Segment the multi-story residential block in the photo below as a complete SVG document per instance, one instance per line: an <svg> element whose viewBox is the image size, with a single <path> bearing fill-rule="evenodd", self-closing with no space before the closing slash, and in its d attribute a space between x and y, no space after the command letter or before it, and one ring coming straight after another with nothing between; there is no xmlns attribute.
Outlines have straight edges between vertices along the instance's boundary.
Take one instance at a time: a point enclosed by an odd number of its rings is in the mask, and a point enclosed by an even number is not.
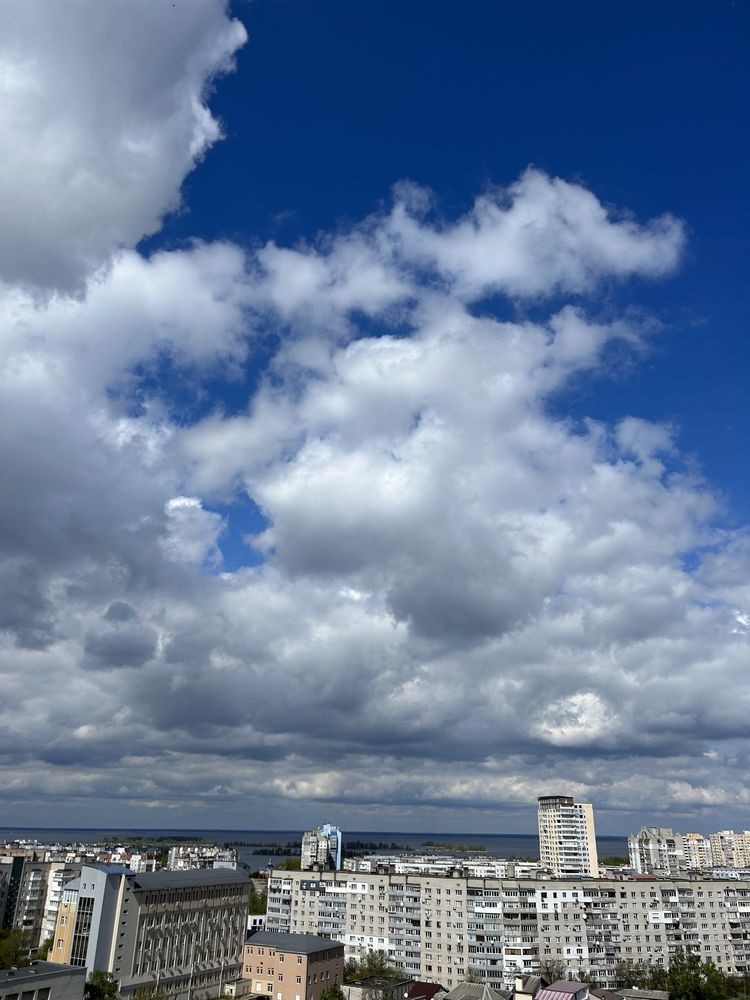
<svg viewBox="0 0 750 1000"><path fill-rule="evenodd" d="M2 926L7 929L23 930L27 936L30 948L37 948L53 933L62 884L76 876L80 871L80 865L68 865L60 862L40 861L34 852L25 852L0 865L0 870L4 870L6 884L5 901L2 911Z"/></svg>
<svg viewBox="0 0 750 1000"><path fill-rule="evenodd" d="M679 948L690 949L728 973L743 975L750 972L750 881L729 879L659 878L617 879L489 879L461 876L449 877L387 873L277 872L269 880L267 930L318 934L344 943L346 957L361 956L374 949L386 952L390 963L415 980L439 981L451 990L473 972L497 989L511 986L515 977L538 973L547 959L562 960L573 979L582 970L603 984L612 982L618 962L632 960L667 966L671 955Z"/></svg>
<svg viewBox="0 0 750 1000"><path fill-rule="evenodd" d="M315 866L330 870L340 870L342 862L342 833L338 828L329 824L324 824L321 828L316 828L303 834L301 853L301 870L310 870Z"/></svg>
<svg viewBox="0 0 750 1000"><path fill-rule="evenodd" d="M237 867L237 851L232 848L221 848L215 845L198 844L196 845L180 845L172 847L168 852L167 869L172 870L186 870L217 867Z"/></svg>
<svg viewBox="0 0 750 1000"><path fill-rule="evenodd" d="M684 835L674 832L671 828L653 827L643 827L639 833L628 837L628 844L631 868L639 874L669 875L685 870L732 869L740 872L750 868L750 831L736 832L732 830L717 831L708 837L692 832Z"/></svg>
<svg viewBox="0 0 750 1000"><path fill-rule="evenodd" d="M710 841L714 864L719 867L735 867L734 852L734 844L735 834L733 830L723 830L710 834Z"/></svg>
<svg viewBox="0 0 750 1000"><path fill-rule="evenodd" d="M633 870L640 874L668 875L677 873L685 867L685 860L682 835L676 833L670 828L644 826L637 835L628 835L628 845L630 865Z"/></svg>
<svg viewBox="0 0 750 1000"><path fill-rule="evenodd" d="M318 1000L323 989L343 983L344 963L344 946L330 939L310 934L267 932L260 931L250 936L245 942L242 977L251 981L254 993L267 995L274 1000Z"/></svg>
<svg viewBox="0 0 750 1000"><path fill-rule="evenodd" d="M482 855L477 858L469 858L462 856L440 855L370 855L345 859L343 863L343 871L373 873L384 867L396 874L418 874L451 876L455 874L497 878L516 877L531 877L539 873L541 866L539 862L519 862Z"/></svg>
<svg viewBox="0 0 750 1000"><path fill-rule="evenodd" d="M29 966L16 969L0 969L0 1000L47 1000L83 1000L86 977L86 970L44 961L34 961Z"/></svg>
<svg viewBox="0 0 750 1000"><path fill-rule="evenodd" d="M699 833L691 832L684 835L682 839L685 867L688 869L707 870L713 867L714 863L710 840Z"/></svg>
<svg viewBox="0 0 750 1000"><path fill-rule="evenodd" d="M591 803L577 803L570 796L543 796L538 798L538 821L540 860L542 866L549 869L554 875L564 877L579 875L598 877L599 873L593 809Z"/></svg>
<svg viewBox="0 0 750 1000"><path fill-rule="evenodd" d="M172 997L200 1000L221 990L222 983L240 976L249 891L248 876L234 871L206 869L182 872L158 872L137 874L122 866L84 865L80 877L64 886L50 958L73 966L113 973L121 997L131 996L139 987L152 987Z"/></svg>
<svg viewBox="0 0 750 1000"><path fill-rule="evenodd" d="M50 863L47 879L47 886L44 907L44 917L40 937L40 945L49 938L54 936L55 929L64 886L80 875L82 865L57 862L59 863Z"/></svg>

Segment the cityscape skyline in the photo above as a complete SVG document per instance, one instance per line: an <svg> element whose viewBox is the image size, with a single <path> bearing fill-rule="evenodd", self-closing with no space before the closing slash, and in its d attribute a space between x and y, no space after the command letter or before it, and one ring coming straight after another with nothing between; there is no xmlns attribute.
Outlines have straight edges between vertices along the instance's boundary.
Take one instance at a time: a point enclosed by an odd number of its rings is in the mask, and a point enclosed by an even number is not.
<svg viewBox="0 0 750 1000"><path fill-rule="evenodd" d="M0 415L0 816L20 825L282 828L330 819L345 830L531 832L537 796L567 795L595 807L599 833L622 836L652 824L691 832L750 827L750 486L746 275L748 146L743 129L750 8L739 4L479 2L462 11L442 0L368 5L298 0L77 0L76 5L8 0L0 16Z"/></svg>

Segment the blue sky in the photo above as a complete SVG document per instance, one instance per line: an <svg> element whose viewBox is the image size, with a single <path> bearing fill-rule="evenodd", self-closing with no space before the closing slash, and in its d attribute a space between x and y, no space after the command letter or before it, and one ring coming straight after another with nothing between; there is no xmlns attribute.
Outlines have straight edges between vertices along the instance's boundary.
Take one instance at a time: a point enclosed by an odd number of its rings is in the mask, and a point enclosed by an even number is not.
<svg viewBox="0 0 750 1000"><path fill-rule="evenodd" d="M637 303L664 324L646 359L633 371L580 387L566 403L572 413L612 419L628 412L678 425L681 444L726 494L731 517L750 517L750 466L739 458L750 430L750 408L743 402L748 374L746 273L750 152L744 109L748 93L748 9L743 3L474 3L464 11L445 3L317 4L283 2L235 3L251 35L239 58L239 72L221 81L211 105L225 124L227 137L186 182L185 211L171 218L149 245L163 245L194 237L231 239L250 246L269 239L292 244L366 216L377 208L397 180L408 178L435 191L446 215L464 212L484 187L508 183L530 164L558 176L583 182L605 203L626 208L642 219L668 210L686 221L691 242L682 269L669 282L638 288Z"/></svg>
<svg viewBox="0 0 750 1000"><path fill-rule="evenodd" d="M9 152L0 166L0 290L5 489L0 505L0 654L4 812L14 824L102 824L284 828L328 820L350 828L522 832L533 828L536 795L566 791L595 804L601 833L620 834L644 821L702 830L750 825L747 668L750 634L750 501L747 319L748 7L741 3L380 3L218 0L80 0L75 10L16 0L0 16L0 124Z"/></svg>

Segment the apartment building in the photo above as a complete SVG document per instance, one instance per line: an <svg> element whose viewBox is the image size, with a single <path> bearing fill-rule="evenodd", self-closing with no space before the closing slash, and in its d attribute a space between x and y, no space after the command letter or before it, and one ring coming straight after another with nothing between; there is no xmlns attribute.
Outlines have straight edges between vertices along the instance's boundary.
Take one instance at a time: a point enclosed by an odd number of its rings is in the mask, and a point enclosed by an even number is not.
<svg viewBox="0 0 750 1000"><path fill-rule="evenodd" d="M495 878L534 877L541 871L540 862L520 862L480 855L476 858L461 856L439 855L409 855L405 856L376 854L362 857L346 858L343 863L343 871L373 873L384 867L396 874L416 874L453 876L453 874Z"/></svg>
<svg viewBox="0 0 750 1000"><path fill-rule="evenodd" d="M153 987L171 997L201 1000L220 991L222 983L240 976L249 891L248 875L225 869L207 869L178 872L161 871L138 874L118 865L83 865L80 877L64 886L50 958L58 962L112 973L118 984L120 996L129 997L140 987Z"/></svg>
<svg viewBox="0 0 750 1000"><path fill-rule="evenodd" d="M242 977L252 982L253 993L266 995L277 1000L318 1000L323 989L343 983L344 963L344 945L327 938L310 934L269 932L261 931L249 936L244 945Z"/></svg>
<svg viewBox="0 0 750 1000"><path fill-rule="evenodd" d="M738 833L733 830L722 830L710 835L710 841L713 858L713 862L717 867L742 868L750 867L750 831L746 830Z"/></svg>
<svg viewBox="0 0 750 1000"><path fill-rule="evenodd" d="M712 868L714 863L710 840L699 833L691 832L683 835L683 850L685 866L687 869L700 870L708 870Z"/></svg>
<svg viewBox="0 0 750 1000"><path fill-rule="evenodd" d="M638 874L675 875L686 866L682 835L676 833L670 828L643 826L637 835L628 835L628 846L630 866Z"/></svg>
<svg viewBox="0 0 750 1000"><path fill-rule="evenodd" d="M169 849L166 867L170 870L185 870L218 867L237 867L237 851L232 848L221 848L215 845L197 844L199 845L178 845Z"/></svg>
<svg viewBox="0 0 750 1000"><path fill-rule="evenodd" d="M634 871L640 874L673 875L686 870L732 869L740 871L750 869L750 830L737 833L732 830L721 830L706 837L699 833L691 832L683 835L668 828L643 826L637 835L629 835L628 840L630 864Z"/></svg>
<svg viewBox="0 0 750 1000"><path fill-rule="evenodd" d="M318 934L344 943L346 957L360 956L374 950L385 951L391 963L416 980L439 981L451 990L473 972L494 988L510 988L516 976L537 973L545 959L560 959L573 979L582 970L605 984L613 979L615 967L622 960L649 961L665 966L678 947L692 950L730 974L750 974L750 881L678 879L497 879L460 876L448 877L380 873L278 872L269 879L267 930Z"/></svg>
<svg viewBox="0 0 750 1000"><path fill-rule="evenodd" d="M576 803L571 796L552 796L538 797L538 828L541 865L557 876L564 877L583 875L598 877L599 873L593 809L591 803Z"/></svg>
<svg viewBox="0 0 750 1000"><path fill-rule="evenodd" d="M301 849L301 870L310 870L316 865L323 869L338 870L342 867L342 833L338 828L329 824L325 824L321 827L308 831L303 834Z"/></svg>
<svg viewBox="0 0 750 1000"><path fill-rule="evenodd" d="M53 933L63 884L79 875L81 865L72 865L61 862L38 861L33 852L26 852L0 863L0 873L4 874L6 883L5 900L0 915L3 928L22 930L27 934L31 948L37 948Z"/></svg>

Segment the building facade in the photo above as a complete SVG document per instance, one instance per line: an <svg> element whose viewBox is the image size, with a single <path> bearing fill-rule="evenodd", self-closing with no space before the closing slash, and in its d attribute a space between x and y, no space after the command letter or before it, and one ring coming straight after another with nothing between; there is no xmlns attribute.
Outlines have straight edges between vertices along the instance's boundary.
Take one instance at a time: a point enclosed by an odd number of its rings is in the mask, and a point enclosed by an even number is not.
<svg viewBox="0 0 750 1000"><path fill-rule="evenodd" d="M683 841L683 837L669 828L643 826L637 835L628 835L628 846L630 866L636 872L640 874L673 875L686 868Z"/></svg>
<svg viewBox="0 0 750 1000"><path fill-rule="evenodd" d="M329 870L339 870L342 865L342 833L338 828L329 824L324 824L321 828L316 828L303 834L301 849L301 870L310 870L315 866Z"/></svg>
<svg viewBox="0 0 750 1000"><path fill-rule="evenodd" d="M247 938L244 948L242 977L252 983L252 989L255 994L265 994L274 1000L319 1000L320 994L325 988L343 984L344 966L344 945L330 939L311 934L268 932L260 931Z"/></svg>
<svg viewBox="0 0 750 1000"><path fill-rule="evenodd" d="M250 882L245 874L223 869L136 874L121 866L85 865L79 878L64 886L50 958L91 971L95 969L111 973L119 985L119 995L127 997L140 987L151 986L171 997L191 997L196 1000L216 994L223 983L240 976Z"/></svg>
<svg viewBox="0 0 750 1000"><path fill-rule="evenodd" d="M540 863L556 876L565 877L584 875L596 878L599 874L593 807L590 803L577 803L570 796L545 796L537 798Z"/></svg>
<svg viewBox="0 0 750 1000"><path fill-rule="evenodd" d="M81 869L80 865L38 860L32 851L14 857L7 862L0 864L0 870L5 876L6 889L1 921L4 928L21 930L26 934L31 948L37 948L53 933L63 884L79 875Z"/></svg>
<svg viewBox="0 0 750 1000"><path fill-rule="evenodd" d="M517 976L538 973L546 960L562 960L573 979L582 970L603 984L613 981L618 962L643 961L665 966L678 948L690 949L730 974L750 974L750 881L731 879L501 879L412 875L316 872L277 872L269 880L267 930L318 934L344 943L346 957L359 957L370 951L385 951L391 964L416 980L439 981L451 990L474 972L492 987L508 988Z"/></svg>

